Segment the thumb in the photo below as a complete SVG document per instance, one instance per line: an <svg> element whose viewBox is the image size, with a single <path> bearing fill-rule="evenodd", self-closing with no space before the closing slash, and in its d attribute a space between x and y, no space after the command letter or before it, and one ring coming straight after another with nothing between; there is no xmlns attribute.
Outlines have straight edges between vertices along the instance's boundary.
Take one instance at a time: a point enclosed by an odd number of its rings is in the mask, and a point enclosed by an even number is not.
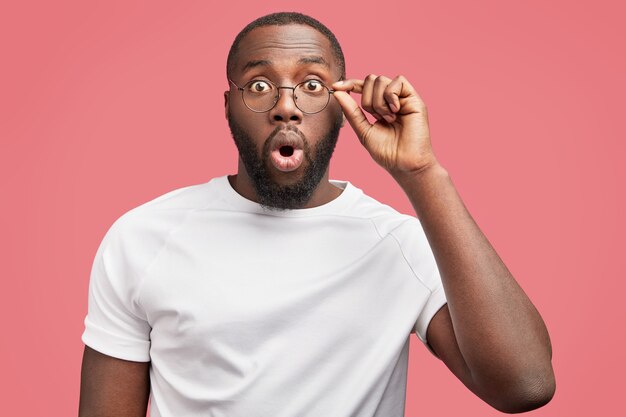
<svg viewBox="0 0 626 417"><path fill-rule="evenodd" d="M346 92L336 90L333 95L340 105L345 116L360 140L362 141L365 134L372 126L355 100Z"/></svg>

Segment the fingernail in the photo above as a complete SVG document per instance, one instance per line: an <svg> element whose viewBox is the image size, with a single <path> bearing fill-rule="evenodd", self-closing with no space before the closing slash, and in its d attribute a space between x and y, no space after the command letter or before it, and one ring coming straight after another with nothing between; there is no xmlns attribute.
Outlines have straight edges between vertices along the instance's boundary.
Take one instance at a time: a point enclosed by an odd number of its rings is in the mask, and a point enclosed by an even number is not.
<svg viewBox="0 0 626 417"><path fill-rule="evenodd" d="M393 103L390 103L389 106L392 111L397 112L398 110L397 106Z"/></svg>
<svg viewBox="0 0 626 417"><path fill-rule="evenodd" d="M383 117L388 123L392 123L394 121L394 117L390 115L384 115Z"/></svg>
<svg viewBox="0 0 626 417"><path fill-rule="evenodd" d="M332 84L335 85L339 86L343 84L345 82L342 80L338 81L334 83Z"/></svg>

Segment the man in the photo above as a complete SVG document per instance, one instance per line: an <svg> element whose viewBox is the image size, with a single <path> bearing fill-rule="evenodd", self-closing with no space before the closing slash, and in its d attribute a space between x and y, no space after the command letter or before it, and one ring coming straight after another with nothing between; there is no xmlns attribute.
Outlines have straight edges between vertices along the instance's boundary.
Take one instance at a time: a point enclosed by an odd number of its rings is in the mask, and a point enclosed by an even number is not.
<svg viewBox="0 0 626 417"><path fill-rule="evenodd" d="M503 412L523 412L549 402L555 389L549 337L542 319L467 212L445 169L439 164L431 148L426 107L407 78L370 75L363 80L346 78L343 54L333 34L318 21L298 13L278 13L252 21L235 39L227 63L229 90L224 93L226 116L240 157L237 174L168 193L123 215L110 229L97 252L91 277L81 387L80 416L144 416L150 392L152 416L403 416L409 335L413 331L473 393ZM369 198L348 182L328 180L328 165L340 130L346 119L374 160L386 169L406 192L420 220L401 214ZM361 94L362 110L348 93ZM372 125L363 114L365 110L378 120Z"/></svg>

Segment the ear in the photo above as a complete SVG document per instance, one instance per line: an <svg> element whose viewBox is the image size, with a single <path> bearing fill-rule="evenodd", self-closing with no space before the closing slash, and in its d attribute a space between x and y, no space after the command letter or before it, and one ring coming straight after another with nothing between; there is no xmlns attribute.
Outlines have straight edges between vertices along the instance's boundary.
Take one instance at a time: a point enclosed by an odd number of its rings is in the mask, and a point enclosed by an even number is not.
<svg viewBox="0 0 626 417"><path fill-rule="evenodd" d="M225 114L225 118L228 119L229 111L229 91L225 91L224 94L224 98Z"/></svg>

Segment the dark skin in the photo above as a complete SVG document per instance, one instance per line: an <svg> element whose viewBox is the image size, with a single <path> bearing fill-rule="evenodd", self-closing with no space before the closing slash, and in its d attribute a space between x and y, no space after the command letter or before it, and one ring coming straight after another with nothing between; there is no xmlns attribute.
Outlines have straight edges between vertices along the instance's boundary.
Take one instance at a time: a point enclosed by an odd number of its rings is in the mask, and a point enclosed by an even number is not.
<svg viewBox="0 0 626 417"><path fill-rule="evenodd" d="M240 44L237 59L238 63L230 77L240 86L253 79L264 79L269 80L280 86L294 86L305 79L318 79L328 86L340 79L341 74L336 65L329 46L329 41L317 31L304 26L271 26L254 29ZM254 113L245 106L237 89L233 87L225 93L225 114L235 118L246 132L257 141L259 154L265 140L275 127L287 124L295 125L308 139L312 147L316 146L334 118L342 117L339 103L332 99L325 110L316 114L303 114L295 105L291 92L282 89L280 100L273 109L265 113ZM315 207L331 201L341 193L340 189L329 183L328 169L309 201L303 208ZM243 196L254 201L258 201L255 191L241 159L239 159L237 174L229 178L234 189ZM270 167L270 173L275 181L282 185L293 184L304 174L305 163L299 169L286 173ZM312 58L321 62L304 64L297 62L304 58ZM271 62L250 67L250 63L265 61Z"/></svg>
<svg viewBox="0 0 626 417"><path fill-rule="evenodd" d="M85 345L82 365L79 410L79 417L145 417L150 393L150 381L149 372L150 362L137 362L122 360L105 355Z"/></svg>
<svg viewBox="0 0 626 417"><path fill-rule="evenodd" d="M392 79L371 74L364 80L354 79L332 85L339 91L334 94L356 135L375 161L388 171L405 192L422 224L439 268L448 303L432 318L427 331L428 343L450 370L474 393L498 410L511 413L529 411L550 402L555 390L555 380L551 362L552 351L548 333L541 316L504 264L465 207L448 173L436 159L431 146L426 106L408 80L401 75ZM347 92L361 93L362 110ZM366 119L363 110L373 115L377 120L373 125Z"/></svg>
<svg viewBox="0 0 626 417"><path fill-rule="evenodd" d="M327 39L313 28L300 25L260 27L249 33L241 44L232 79L241 86L254 77L265 77L279 85L292 86L308 77L318 78L337 91L324 111L313 115L302 114L295 106L290 91L284 90L277 105L268 113L254 113L246 108L234 86L224 94L226 115L233 116L257 143L260 152L264 140L277 125L293 124L306 135L312 146L316 145L334 118L343 113L366 150L398 182L411 202L428 238L440 271L448 303L435 314L427 330L428 343L438 357L475 394L500 411L511 413L528 411L544 405L552 398L555 388L550 339L544 323L536 309L499 257L465 207L449 175L436 158L431 147L426 106L408 80L401 76L393 78L370 75L363 80L353 79L333 84L340 76ZM149 364L114 359L85 347L82 374L80 416L145 416L149 390ZM336 198L342 192L328 181L328 170L305 207L319 206ZM249 200L258 201L254 189L240 159L237 175L229 177L234 189ZM273 171L272 176L279 184L290 184L302 174L302 167L292 172ZM328 64L303 63L302 58L318 57ZM361 107L350 97L349 92L361 94ZM268 61L244 70L245 65L254 60ZM373 125L365 118L364 110L377 119Z"/></svg>

